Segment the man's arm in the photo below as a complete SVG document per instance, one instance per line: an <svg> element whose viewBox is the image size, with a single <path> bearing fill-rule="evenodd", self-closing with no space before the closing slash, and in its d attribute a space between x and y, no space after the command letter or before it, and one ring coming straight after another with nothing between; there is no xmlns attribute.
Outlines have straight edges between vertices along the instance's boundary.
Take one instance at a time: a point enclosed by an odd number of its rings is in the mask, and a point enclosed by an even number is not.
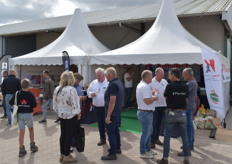
<svg viewBox="0 0 232 164"><path fill-rule="evenodd" d="M147 105L154 103L153 102L158 100L158 97L157 96L153 96L150 98L145 98L144 101Z"/></svg>
<svg viewBox="0 0 232 164"><path fill-rule="evenodd" d="M110 96L110 100L108 108L108 111L106 119L106 123L109 124L111 123L111 120L110 120L112 112L113 112L115 106L116 100L116 96Z"/></svg>

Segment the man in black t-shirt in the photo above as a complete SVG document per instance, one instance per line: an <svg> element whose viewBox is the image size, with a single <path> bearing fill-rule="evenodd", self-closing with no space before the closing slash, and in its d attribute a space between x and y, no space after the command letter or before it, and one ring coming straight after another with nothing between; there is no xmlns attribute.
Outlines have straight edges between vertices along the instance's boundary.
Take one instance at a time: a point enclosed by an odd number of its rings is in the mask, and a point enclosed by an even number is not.
<svg viewBox="0 0 232 164"><path fill-rule="evenodd" d="M162 164L168 164L168 160L170 148L170 133L173 127L177 125L180 130L180 132L183 144L184 160L184 164L188 164L189 162L189 154L190 156L189 150L187 132L186 125L187 121L186 112L186 108L187 100L189 92L188 86L182 82L181 83L180 78L181 74L178 68L173 68L169 70L169 78L171 82L172 83L168 84L164 93L164 97L166 97L167 109L165 116L165 131L164 140L163 153L163 157L161 160L157 160L157 163Z"/></svg>

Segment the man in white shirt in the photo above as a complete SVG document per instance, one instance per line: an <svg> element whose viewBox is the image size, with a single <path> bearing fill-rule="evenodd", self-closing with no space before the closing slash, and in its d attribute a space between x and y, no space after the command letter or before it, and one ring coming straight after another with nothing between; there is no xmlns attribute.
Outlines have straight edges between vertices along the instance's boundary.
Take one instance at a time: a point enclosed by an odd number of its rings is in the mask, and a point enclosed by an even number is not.
<svg viewBox="0 0 232 164"><path fill-rule="evenodd" d="M153 118L153 131L151 137L151 148L155 148L155 144L159 145L163 145L163 143L159 140L159 136L161 128L163 121L164 116L164 112L166 109L166 100L163 94L164 94L164 92L168 83L164 78L163 80L164 74L164 70L160 67L158 67L155 71L156 76L152 79L152 83L150 85L153 92L158 96L158 100L155 103L155 110Z"/></svg>
<svg viewBox="0 0 232 164"><path fill-rule="evenodd" d="M88 97L93 99L93 111L96 119L98 123L98 127L100 135L100 140L97 145L100 146L106 144L105 125L105 111L104 106L105 104L104 99L104 95L106 90L109 83L106 78L105 79L104 72L105 70L102 68L97 68L95 71L97 79L93 80L89 86L89 87L87 90Z"/></svg>
<svg viewBox="0 0 232 164"><path fill-rule="evenodd" d="M125 74L124 75L125 91L125 97L124 108L132 107L131 102L131 97L133 89L133 77L134 73L132 72L131 68L128 68Z"/></svg>
<svg viewBox="0 0 232 164"><path fill-rule="evenodd" d="M136 98L138 106L137 116L142 128L142 134L140 140L140 157L143 158L153 158L153 154L154 155L158 154L152 151L150 146L151 140L151 136L153 125L152 127L153 117L153 113L155 109L154 102L157 101L158 97L154 95L152 95L152 92L149 84L151 83L152 79L152 72L148 70L146 70L142 72L141 78L142 78L141 82L137 85L136 92Z"/></svg>

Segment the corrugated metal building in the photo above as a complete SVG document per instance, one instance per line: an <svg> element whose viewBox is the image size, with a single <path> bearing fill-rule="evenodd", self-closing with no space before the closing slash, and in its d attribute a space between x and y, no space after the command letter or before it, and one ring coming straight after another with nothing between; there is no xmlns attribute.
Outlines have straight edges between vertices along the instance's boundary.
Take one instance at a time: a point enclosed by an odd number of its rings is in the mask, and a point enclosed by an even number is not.
<svg viewBox="0 0 232 164"><path fill-rule="evenodd" d="M174 0L174 4L178 17L185 28L191 33L199 39L214 49L223 53L227 56L230 56L231 43L230 42L232 34L231 30L232 28L232 0ZM145 33L148 30L155 19L159 11L161 3L154 3L141 6L135 6L98 11L84 13L85 18L92 31L101 42L111 49L117 48L127 44L135 40ZM17 56L31 52L43 47L56 39L62 32L66 26L71 16L60 16L62 17L57 17L12 24L8 25L0 26L0 34L2 44L0 45L1 55L7 55Z"/></svg>

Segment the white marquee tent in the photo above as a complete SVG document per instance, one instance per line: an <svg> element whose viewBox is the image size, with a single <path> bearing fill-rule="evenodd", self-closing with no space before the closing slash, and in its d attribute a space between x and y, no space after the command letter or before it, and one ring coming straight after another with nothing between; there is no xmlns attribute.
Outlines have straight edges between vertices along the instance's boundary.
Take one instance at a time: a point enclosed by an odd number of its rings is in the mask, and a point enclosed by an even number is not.
<svg viewBox="0 0 232 164"><path fill-rule="evenodd" d="M129 64L127 65L136 64L185 64L202 64L201 52L201 48L211 49L203 43L190 34L182 25L179 21L177 17L174 9L170 0L163 0L163 4L155 22L149 30L141 37L135 41L125 46L118 49L99 54L91 57L90 64L98 64L96 65L105 64L113 64L111 65L120 64ZM224 59L223 55L219 55L220 57Z"/></svg>
<svg viewBox="0 0 232 164"><path fill-rule="evenodd" d="M221 54L215 51L197 39L193 36L184 28L180 22L177 17L173 6L171 0L163 0L162 6L160 11L155 22L149 30L141 37L135 41L125 46L118 49L95 55L96 56L91 56L90 64L95 65L108 65L125 64L129 65L136 64L134 65L147 64L196 64L203 65L203 53L205 49L207 52L211 52L213 58L218 57L220 65L225 64L229 67L229 60ZM217 110L220 117L224 118L229 108L229 94L230 82L222 82L218 85L221 85L219 91L221 95L213 97L215 90L215 86L218 90L218 87L213 84L211 89L209 86L206 87L207 91L207 98L209 94L210 96L218 100L219 96L222 103L221 108ZM214 107L213 105L210 107Z"/></svg>
<svg viewBox="0 0 232 164"><path fill-rule="evenodd" d="M74 64L79 65L84 65L82 72L86 78L88 73L88 68L85 67L88 65L88 59L90 54L96 54L108 51L108 49L103 44L99 42L91 32L82 16L80 9L76 9L67 26L64 32L53 42L43 48L28 54L10 59L10 65L25 65L29 66L30 65L34 66L57 65L62 65L62 52L67 51L70 57L70 64Z"/></svg>

